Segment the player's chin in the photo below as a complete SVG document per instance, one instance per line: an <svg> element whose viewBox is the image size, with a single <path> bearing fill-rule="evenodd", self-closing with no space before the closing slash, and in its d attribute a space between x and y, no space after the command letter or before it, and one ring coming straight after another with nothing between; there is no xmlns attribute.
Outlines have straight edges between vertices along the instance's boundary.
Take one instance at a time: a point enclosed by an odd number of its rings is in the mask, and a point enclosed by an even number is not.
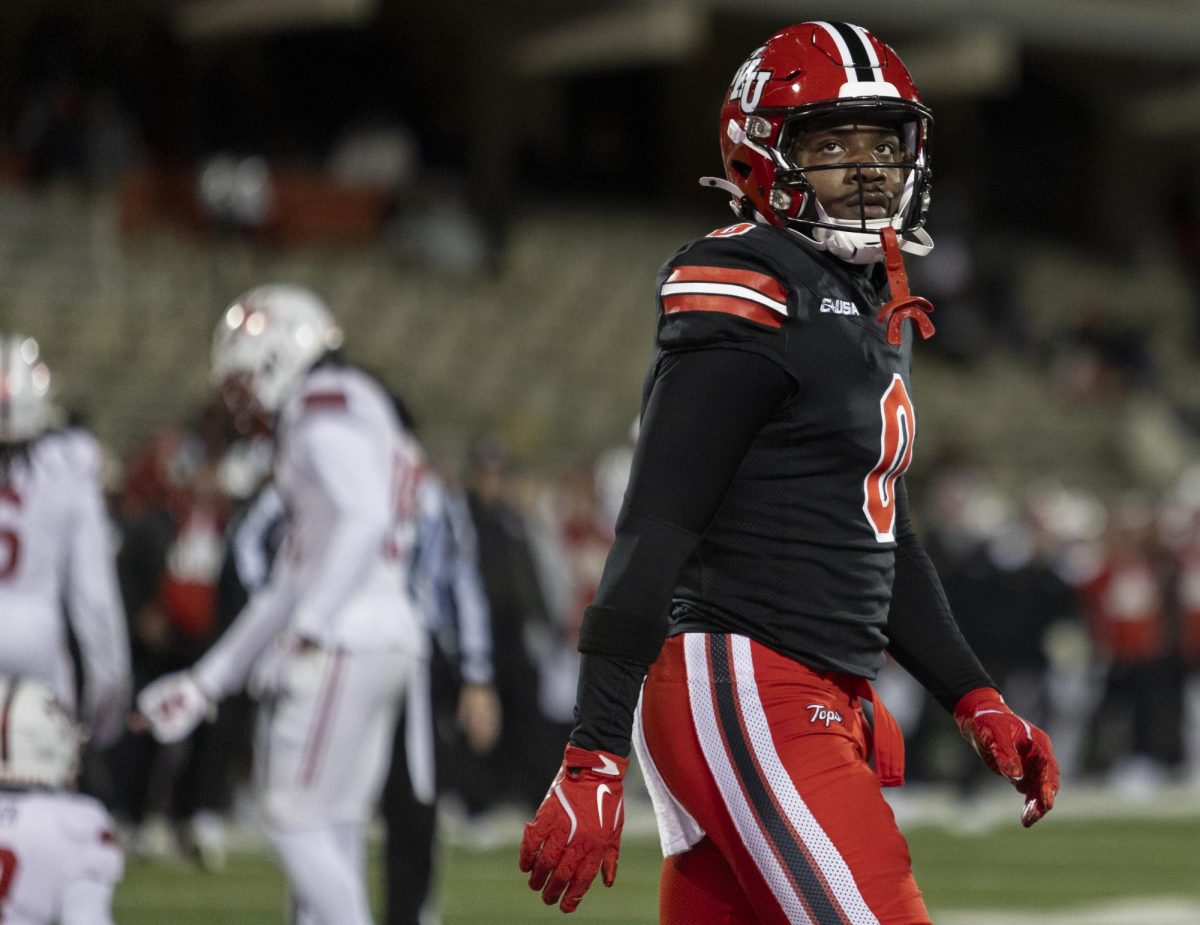
<svg viewBox="0 0 1200 925"><path fill-rule="evenodd" d="M864 207L860 207L859 201L855 201L843 203L840 208L832 212L833 216L839 220L856 222L865 219L869 221L889 218L891 214L890 210L886 205L868 204Z"/></svg>

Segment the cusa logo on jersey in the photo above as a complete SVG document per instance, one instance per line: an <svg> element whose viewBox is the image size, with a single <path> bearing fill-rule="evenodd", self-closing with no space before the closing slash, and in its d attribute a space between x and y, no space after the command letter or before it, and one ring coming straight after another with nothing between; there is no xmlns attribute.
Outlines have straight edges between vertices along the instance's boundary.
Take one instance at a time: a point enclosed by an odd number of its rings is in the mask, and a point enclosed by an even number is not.
<svg viewBox="0 0 1200 925"><path fill-rule="evenodd" d="M840 315L852 315L857 316L861 314L853 301L824 297L821 302L819 311L823 313L830 313Z"/></svg>

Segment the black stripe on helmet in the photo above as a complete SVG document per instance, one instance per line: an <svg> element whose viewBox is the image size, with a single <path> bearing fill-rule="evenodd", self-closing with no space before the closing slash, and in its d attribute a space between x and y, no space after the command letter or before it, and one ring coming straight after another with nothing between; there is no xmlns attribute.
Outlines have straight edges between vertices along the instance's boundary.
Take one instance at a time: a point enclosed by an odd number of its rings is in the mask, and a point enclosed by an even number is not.
<svg viewBox="0 0 1200 925"><path fill-rule="evenodd" d="M857 79L866 82L874 82L877 78L872 67L869 51L866 41L860 33L845 22L830 22L829 25L840 34L849 51Z"/></svg>

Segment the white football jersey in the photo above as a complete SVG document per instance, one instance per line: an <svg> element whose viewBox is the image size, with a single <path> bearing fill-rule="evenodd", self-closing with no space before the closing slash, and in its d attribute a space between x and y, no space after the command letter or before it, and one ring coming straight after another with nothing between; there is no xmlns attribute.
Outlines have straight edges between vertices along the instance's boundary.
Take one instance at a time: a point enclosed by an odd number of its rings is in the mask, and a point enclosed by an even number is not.
<svg viewBox="0 0 1200 925"><path fill-rule="evenodd" d="M59 922L111 923L111 898L114 887L123 877L124 861L113 822L101 804L92 798L74 793L41 791L0 791L0 920L7 925L52 925Z"/></svg>
<svg viewBox="0 0 1200 925"><path fill-rule="evenodd" d="M115 729L95 730L103 740L119 732L127 707L130 676L127 630L117 587L109 521L99 482L99 451L93 439L80 430L47 433L31 444L27 462L14 461L8 485L0 485L0 612L5 618L4 644L0 648L0 673L34 676L51 684L64 704L77 704L86 722L106 722ZM80 647L87 688L80 704L75 691L64 620L64 605Z"/></svg>
<svg viewBox="0 0 1200 925"><path fill-rule="evenodd" d="M287 532L265 588L256 594L236 623L198 663L194 674L207 694L220 696L240 686L255 659L278 634L285 631L326 648L361 651L388 649L424 656L429 642L410 591L410 566L417 525L417 486L424 473L423 455L417 442L402 428L390 398L373 379L355 368L332 365L315 368L286 403L280 415L274 482L287 510Z"/></svg>

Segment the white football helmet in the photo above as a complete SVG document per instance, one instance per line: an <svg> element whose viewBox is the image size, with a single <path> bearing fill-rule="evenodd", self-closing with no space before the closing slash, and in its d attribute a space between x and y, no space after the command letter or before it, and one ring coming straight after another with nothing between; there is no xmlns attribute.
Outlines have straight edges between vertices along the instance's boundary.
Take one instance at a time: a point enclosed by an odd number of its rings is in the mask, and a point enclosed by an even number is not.
<svg viewBox="0 0 1200 925"><path fill-rule="evenodd" d="M342 345L342 333L324 302L310 290L296 285L261 285L239 296L225 312L214 333L212 360L213 378L218 387L227 388L231 382L243 385L260 408L269 413L276 412L305 372L325 353Z"/></svg>
<svg viewBox="0 0 1200 925"><path fill-rule="evenodd" d="M81 728L45 682L33 678L8 676L0 679L0 785L62 788L72 784L77 773L84 736Z"/></svg>
<svg viewBox="0 0 1200 925"><path fill-rule="evenodd" d="M38 343L32 338L14 334L0 336L0 443L19 443L36 438L49 426L51 375L45 363L40 360Z"/></svg>

